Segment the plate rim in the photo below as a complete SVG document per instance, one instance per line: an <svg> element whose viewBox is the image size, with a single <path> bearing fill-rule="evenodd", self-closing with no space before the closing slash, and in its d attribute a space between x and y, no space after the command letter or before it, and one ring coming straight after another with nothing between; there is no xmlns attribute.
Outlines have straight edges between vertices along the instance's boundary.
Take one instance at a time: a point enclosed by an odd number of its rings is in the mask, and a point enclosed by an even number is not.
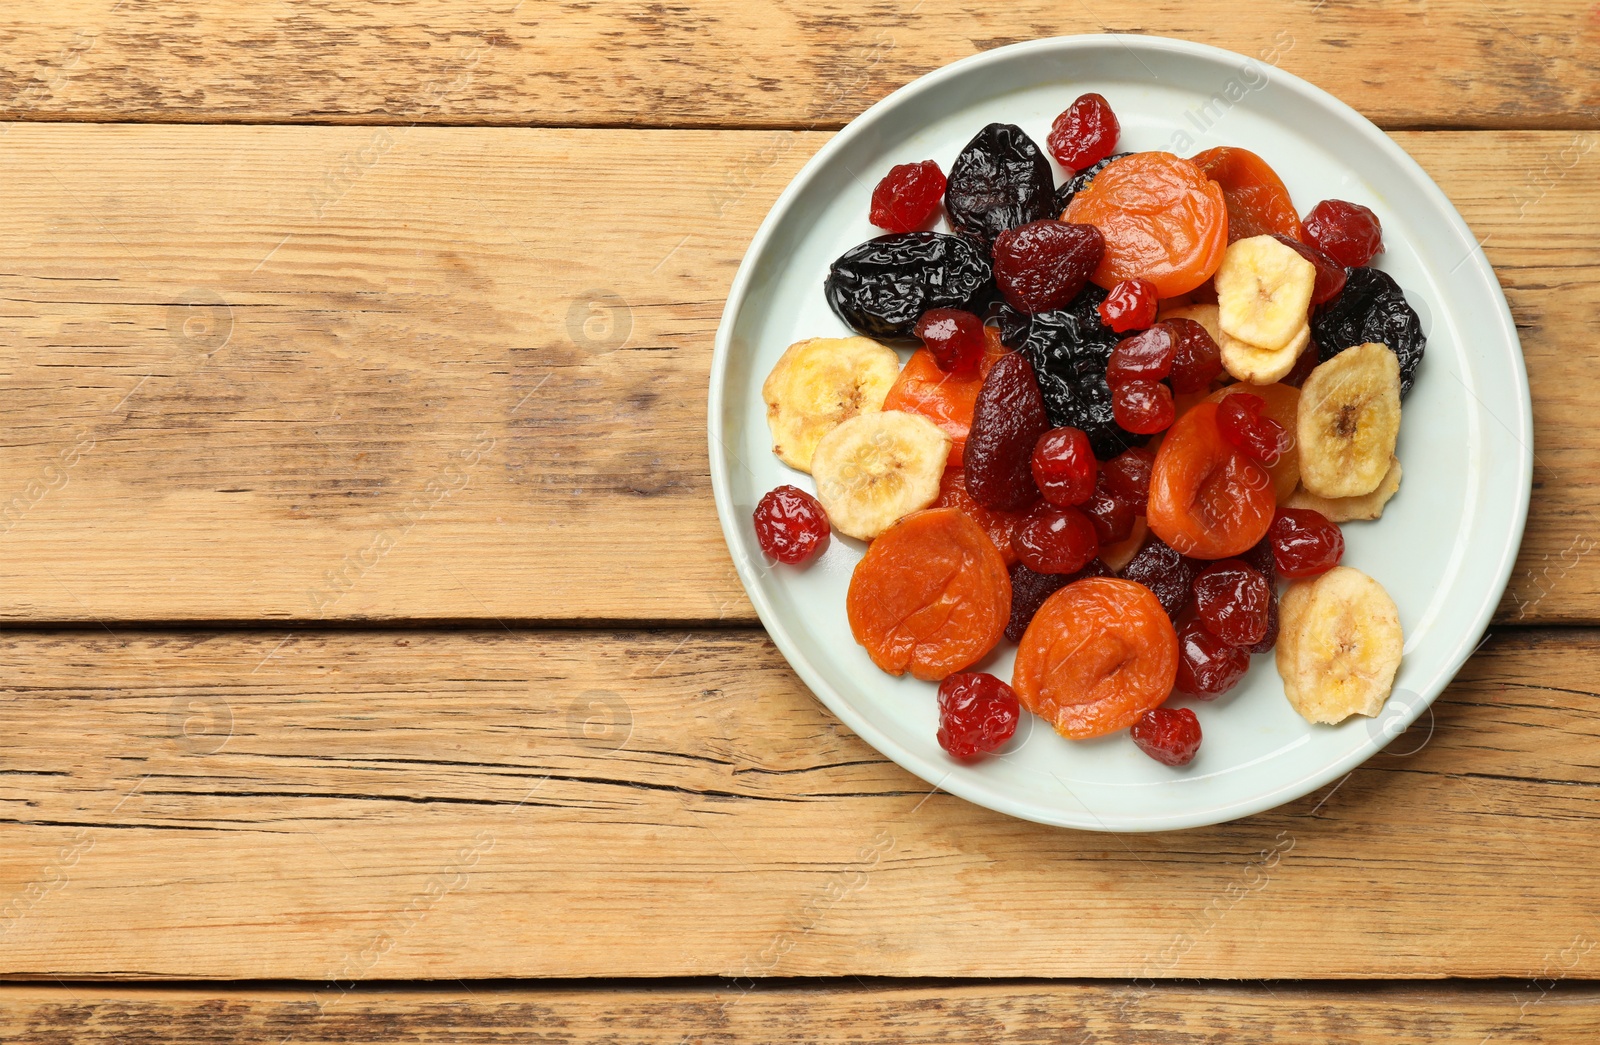
<svg viewBox="0 0 1600 1045"><path fill-rule="evenodd" d="M1354 108L1327 91L1279 67L1224 48L1158 35L1099 33L1047 37L1001 46L946 64L900 86L847 123L799 169L772 204L745 251L730 287L715 337L707 411L707 446L714 501L723 537L739 579L764 628L789 665L822 704L873 749L926 783L941 775L865 718L802 656L768 600L756 574L740 556L733 534L741 522L731 503L722 418L733 328L748 296L756 262L797 195L858 133L866 133L870 117L911 94L985 66L1019 60L1036 51L1073 51L1114 45L1151 54L1177 54L1216 61L1253 62L1272 85L1298 93L1343 116L1349 126L1401 167L1464 241L1474 243L1466 259L1487 278L1496 317L1508 345L1517 388L1515 427L1498 418L1521 448L1514 458L1517 489L1510 534L1490 574L1492 581L1466 629L1426 688L1434 692L1409 706L1403 716L1385 722L1408 728L1448 686L1478 646L1505 592L1524 536L1531 495L1534 456L1531 394L1521 344L1503 289L1476 236L1439 185L1399 144ZM945 787L956 771L950 768L933 786L986 809L1049 826L1113 833L1138 833L1196 828L1227 822L1269 810L1306 795L1364 764L1394 736L1385 730L1369 744L1273 790L1198 810L1145 817L1114 816L1109 824L1079 799L1091 823L1018 801L997 805L991 793L980 793L961 784Z"/></svg>

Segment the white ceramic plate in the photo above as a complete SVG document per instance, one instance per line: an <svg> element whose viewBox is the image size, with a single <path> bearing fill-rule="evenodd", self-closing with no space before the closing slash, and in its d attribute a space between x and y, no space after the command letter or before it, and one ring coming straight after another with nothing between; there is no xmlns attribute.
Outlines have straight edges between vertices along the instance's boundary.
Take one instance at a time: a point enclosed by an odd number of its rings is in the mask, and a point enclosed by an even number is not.
<svg viewBox="0 0 1600 1045"><path fill-rule="evenodd" d="M772 638L804 681L834 713L874 747L926 781L980 805L1030 820L1083 829L1138 831L1200 826L1249 815L1304 795L1354 769L1420 715L1474 650L1503 591L1522 534L1531 480L1531 408L1519 342L1500 287L1476 240L1439 188L1398 146L1359 114L1326 93L1261 61L1194 43L1141 36L1106 35L1049 39L995 49L928 74L874 105L826 145L787 187L760 228L733 283L716 342L708 409L711 471L720 521L743 583ZM1070 742L1027 715L1012 742L995 757L961 765L938 747L935 685L883 674L852 639L844 612L847 584L864 546L835 534L825 555L804 569L768 565L755 541L750 514L763 492L787 482L815 491L810 479L773 457L759 387L781 352L796 339L848 333L823 299L828 264L847 249L879 233L867 222L871 188L893 164L934 158L944 171L979 128L994 121L1020 124L1042 147L1053 117L1089 90L1106 96L1122 124L1121 150L1164 149L1186 155L1220 144L1258 152L1282 176L1302 214L1324 197L1353 200L1378 212L1387 249L1377 264L1394 276L1421 317L1429 341L1415 388L1406 401L1398 454L1406 468L1401 491L1378 522L1345 524L1346 561L1380 580L1397 602L1406 637L1404 661L1390 703L1379 717L1313 728L1288 706L1270 656L1258 657L1243 683L1214 703L1196 704L1206 738L1194 762L1179 771L1154 763L1121 734L1089 742ZM1010 679L1012 646L977 667Z"/></svg>

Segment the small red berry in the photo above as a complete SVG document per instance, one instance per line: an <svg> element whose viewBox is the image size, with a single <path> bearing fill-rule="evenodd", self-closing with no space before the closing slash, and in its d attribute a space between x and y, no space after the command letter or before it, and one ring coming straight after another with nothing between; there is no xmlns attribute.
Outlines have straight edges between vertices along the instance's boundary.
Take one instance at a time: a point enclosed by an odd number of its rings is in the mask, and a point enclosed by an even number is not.
<svg viewBox="0 0 1600 1045"><path fill-rule="evenodd" d="M1041 493L1046 500L1057 506L1072 506L1081 504L1090 498L1095 488L1098 466L1087 433L1071 426L1048 430L1036 443L1031 460L1032 473Z"/></svg>
<svg viewBox="0 0 1600 1045"><path fill-rule="evenodd" d="M782 485L768 492L759 502L752 516L759 545L768 556L783 563L795 565L805 562L825 546L829 538L830 528L825 510L815 497L792 485Z"/></svg>
<svg viewBox="0 0 1600 1045"><path fill-rule="evenodd" d="M1245 675L1250 665L1250 654L1246 650L1232 645L1211 632L1200 619L1192 619L1178 627L1179 654L1175 685L1177 691L1207 700L1213 699L1232 688Z"/></svg>
<svg viewBox="0 0 1600 1045"><path fill-rule="evenodd" d="M1210 564L1194 581L1193 594L1199 618L1213 634L1234 646L1252 647L1261 642L1267 633L1272 593L1267 578L1240 560L1230 559Z"/></svg>
<svg viewBox="0 0 1600 1045"><path fill-rule="evenodd" d="M1161 323L1119 341L1112 351L1107 366L1107 383L1113 390L1131 381L1155 382L1167 377L1171 371L1176 356L1177 340L1170 325Z"/></svg>
<svg viewBox="0 0 1600 1045"><path fill-rule="evenodd" d="M1102 544L1115 544L1128 538L1132 531L1135 515L1145 511L1146 502L1136 502L1112 491L1106 485L1103 470L1092 497L1079 507L1091 520Z"/></svg>
<svg viewBox="0 0 1600 1045"><path fill-rule="evenodd" d="M940 369L947 373L970 373L978 369L986 351L987 343L982 320L972 312L948 308L936 308L924 312L915 324L913 332L929 350Z"/></svg>
<svg viewBox="0 0 1600 1045"><path fill-rule="evenodd" d="M920 230L927 225L938 207L946 188L946 179L936 162L930 160L912 164L895 165L875 188L871 198L870 219L872 224L891 232L908 232Z"/></svg>
<svg viewBox="0 0 1600 1045"><path fill-rule="evenodd" d="M1103 322L1115 332L1123 332L1147 328L1154 322L1158 305L1158 293L1156 287L1147 280L1136 278L1119 281L1100 304L1098 310Z"/></svg>
<svg viewBox="0 0 1600 1045"><path fill-rule="evenodd" d="M1267 534L1271 543L1276 570L1283 576L1296 579L1318 575L1337 565L1342 557L1344 542L1340 528L1317 511L1310 509L1279 508Z"/></svg>
<svg viewBox="0 0 1600 1045"><path fill-rule="evenodd" d="M1284 427L1271 418L1263 415L1265 401L1259 396L1250 393L1238 392L1226 397L1219 406L1216 417L1219 431L1226 441L1249 457L1269 467L1277 464L1280 459L1293 445L1293 437Z"/></svg>
<svg viewBox="0 0 1600 1045"><path fill-rule="evenodd" d="M1324 200L1315 206L1307 215L1302 224L1303 235L1309 244L1339 264L1349 267L1363 267L1377 254L1383 250L1381 224L1373 211L1362 205L1340 200Z"/></svg>
<svg viewBox="0 0 1600 1045"><path fill-rule="evenodd" d="M1130 736L1141 750L1155 760L1169 766L1187 765L1194 757L1200 745L1202 736L1198 718L1191 709L1158 707L1146 712L1130 729Z"/></svg>
<svg viewBox="0 0 1600 1045"><path fill-rule="evenodd" d="M1012 532L1012 546L1019 560L1031 570L1041 574L1070 574L1081 569L1097 556L1100 542L1097 530L1090 518L1077 508L1045 504L1038 508Z"/></svg>
<svg viewBox="0 0 1600 1045"><path fill-rule="evenodd" d="M1165 383L1143 380L1133 380L1113 389L1113 415L1116 423L1129 432L1137 434L1152 434L1164 431L1172 425L1175 419L1175 406L1170 388Z"/></svg>
<svg viewBox="0 0 1600 1045"><path fill-rule="evenodd" d="M938 689L940 716L938 740L942 748L955 757L968 758L993 751L1004 745L1014 734L1020 719L1020 704L1012 688L990 673L957 673L944 678Z"/></svg>
<svg viewBox="0 0 1600 1045"><path fill-rule="evenodd" d="M1119 124L1107 100L1098 93L1083 94L1055 119L1046 142L1052 154L1063 167L1075 172L1083 170L1113 154L1120 132Z"/></svg>
<svg viewBox="0 0 1600 1045"><path fill-rule="evenodd" d="M1148 502L1151 477L1155 458L1154 452L1144 448L1132 448L1100 465L1105 478L1105 486L1111 493L1132 503L1138 513L1142 515Z"/></svg>
<svg viewBox="0 0 1600 1045"><path fill-rule="evenodd" d="M1193 319L1179 318L1165 321L1161 324L1171 328L1176 340L1175 355L1171 368L1170 381L1173 391L1180 393L1193 393L1205 390L1223 369L1218 345L1203 325Z"/></svg>
<svg viewBox="0 0 1600 1045"><path fill-rule="evenodd" d="M1274 234L1274 238L1293 249L1312 264L1316 270L1314 286L1311 298L1311 305L1323 304L1335 297L1342 291L1347 278L1345 268L1315 248L1290 237L1280 234Z"/></svg>

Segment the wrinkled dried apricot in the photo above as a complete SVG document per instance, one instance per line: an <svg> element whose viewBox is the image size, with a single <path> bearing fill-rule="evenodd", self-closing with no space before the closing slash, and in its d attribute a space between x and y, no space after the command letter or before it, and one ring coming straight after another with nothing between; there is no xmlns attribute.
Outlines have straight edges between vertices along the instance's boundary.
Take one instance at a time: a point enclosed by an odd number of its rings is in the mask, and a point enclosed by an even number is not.
<svg viewBox="0 0 1600 1045"><path fill-rule="evenodd" d="M1159 449L1152 473L1147 519L1151 531L1176 550L1195 559L1220 559L1239 555L1258 542L1272 522L1275 505L1272 481L1265 470L1224 439L1216 423L1217 403L1207 401L1195 405L1169 429Z"/></svg>
<svg viewBox="0 0 1600 1045"><path fill-rule="evenodd" d="M1301 225L1288 190L1274 170L1257 154L1241 148L1224 146L1207 150L1192 157L1191 162L1221 187L1228 216L1228 242L1260 235L1278 234L1299 239Z"/></svg>

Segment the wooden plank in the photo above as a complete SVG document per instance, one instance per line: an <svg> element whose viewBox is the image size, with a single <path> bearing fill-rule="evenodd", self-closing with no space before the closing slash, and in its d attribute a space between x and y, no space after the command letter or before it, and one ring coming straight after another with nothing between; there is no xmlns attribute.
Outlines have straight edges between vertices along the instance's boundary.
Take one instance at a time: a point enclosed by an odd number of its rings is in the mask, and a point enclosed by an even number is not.
<svg viewBox="0 0 1600 1045"><path fill-rule="evenodd" d="M0 361L0 620L390 619L660 621L753 620L712 511L704 443L705 394L714 331L734 269L770 202L827 135L786 133L13 125L0 164L11 191L0 204L5 253ZM1600 487L1589 481L1600 436L1589 422L1600 379L1589 331L1600 304L1600 149L1570 159L1571 133L1425 133L1400 135L1484 235L1521 327L1536 404L1539 488L1505 620L1600 621L1600 561L1591 553Z"/></svg>
<svg viewBox="0 0 1600 1045"><path fill-rule="evenodd" d="M0 976L8 978L287 978L334 984L421 977L914 976L1189 978L1595 977L1600 933L1591 887L1600 851L1600 717L1593 687L1600 633L1514 629L1490 642L1425 722L1344 781L1268 814L1204 830L1126 837L1053 829L1002 817L932 789L872 752L810 697L760 632L616 633L494 631L389 633L7 633L0 640L7 728L0 740L0 934Z"/></svg>
<svg viewBox="0 0 1600 1045"><path fill-rule="evenodd" d="M1169 35L1221 46L1309 78L1385 126L1594 126L1600 76L1588 55L1600 37L1591 5L1575 0L1530 5L1444 0L1423 6L1364 2L1331 4L1268 0L1243 18L1224 0L1160 0L1135 6L1100 0L1064 5L1035 0L1003 5L933 0L911 7L825 0L798 8L775 0L703 0L691 7L465 0L393 0L378 7L318 0L283 7L212 0L135 5L111 0L58 0L11 13L0 22L0 50L8 67L0 114L9 119L482 124L837 127L904 82L957 59L1007 43L1056 35L1110 31Z"/></svg>
<svg viewBox="0 0 1600 1045"><path fill-rule="evenodd" d="M707 987L561 989L478 985L437 990L372 990L334 996L311 989L175 990L87 985L0 988L0 1037L15 1043L70 1040L85 1045L155 1041L181 1045L241 1045L245 1043L472 1042L482 1045L536 1041L550 1045L654 1045L676 1041L706 1043L801 1041L833 1045L870 1040L888 1045L940 1045L1001 1040L1018 1045L1181 1043L1242 1040L1265 1045L1472 1045L1503 1038L1525 1043L1588 1041L1600 1034L1600 990L1588 984L1369 987L1266 985L1189 987L1176 985L1078 984L859 986L853 983L822 989Z"/></svg>

